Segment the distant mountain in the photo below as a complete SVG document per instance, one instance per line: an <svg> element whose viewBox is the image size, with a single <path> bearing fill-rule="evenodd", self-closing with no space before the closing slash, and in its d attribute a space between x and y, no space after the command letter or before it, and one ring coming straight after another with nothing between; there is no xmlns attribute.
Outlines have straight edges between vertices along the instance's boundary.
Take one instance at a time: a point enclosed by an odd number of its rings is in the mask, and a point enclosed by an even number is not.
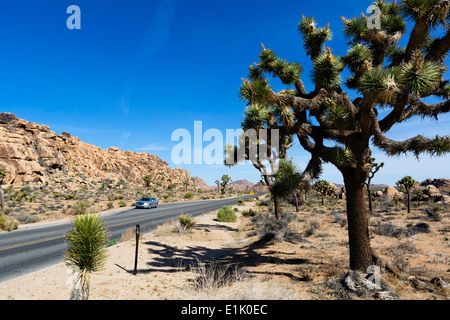
<svg viewBox="0 0 450 320"><path fill-rule="evenodd" d="M232 188L236 191L240 191L251 190L252 188L255 184L245 179L243 180L237 180L230 183L227 187Z"/></svg>
<svg viewBox="0 0 450 320"><path fill-rule="evenodd" d="M370 187L371 191L382 190L387 188L388 186L389 185L381 184L371 184ZM340 188L345 186L342 184L334 184L335 186Z"/></svg>
<svg viewBox="0 0 450 320"><path fill-rule="evenodd" d="M48 126L40 125L21 119L10 113L0 113L0 168L6 171L5 183L17 186L28 186L32 185L43 186L48 184L63 185L70 190L76 190L82 185L102 182L115 183L123 181L133 185L142 185L144 176L151 175L154 183L166 188L171 184L177 184L181 186L190 176L190 171L178 168L169 168L169 163L154 155L142 152L123 151L113 146L108 149L103 149L99 147L82 142L78 137L74 137L65 131L60 135L51 131Z"/></svg>

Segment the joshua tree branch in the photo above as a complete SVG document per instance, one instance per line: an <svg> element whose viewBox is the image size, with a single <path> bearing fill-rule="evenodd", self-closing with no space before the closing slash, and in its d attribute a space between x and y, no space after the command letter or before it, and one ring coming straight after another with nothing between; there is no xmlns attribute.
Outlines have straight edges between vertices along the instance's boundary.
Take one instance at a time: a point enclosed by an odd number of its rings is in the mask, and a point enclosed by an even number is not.
<svg viewBox="0 0 450 320"><path fill-rule="evenodd" d="M373 111L371 116L374 133L373 141L376 146L384 150L387 154L392 156L404 154L408 152L413 152L417 156L422 153L427 152L432 153L440 153L443 151L435 151L436 143L440 142L444 144L444 152L448 152L450 147L450 136L440 137L436 137L436 139L430 139L419 135L404 141L398 141L392 140L384 136L380 128L378 121L374 112Z"/></svg>

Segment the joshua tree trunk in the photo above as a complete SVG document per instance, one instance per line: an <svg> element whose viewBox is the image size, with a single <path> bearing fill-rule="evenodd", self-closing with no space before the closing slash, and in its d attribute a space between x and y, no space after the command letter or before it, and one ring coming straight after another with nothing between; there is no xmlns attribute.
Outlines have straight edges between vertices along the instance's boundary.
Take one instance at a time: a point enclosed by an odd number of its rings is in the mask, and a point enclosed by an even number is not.
<svg viewBox="0 0 450 320"><path fill-rule="evenodd" d="M361 174L358 174L354 168L344 173L344 180L347 193L346 199L347 207L350 256L350 268L353 270L359 270L366 271L368 267L372 264L372 253L369 236L368 227L368 222L366 213L365 192L365 177L361 177Z"/></svg>
<svg viewBox="0 0 450 320"><path fill-rule="evenodd" d="M3 211L4 209L4 197L3 190L0 184L0 210Z"/></svg>
<svg viewBox="0 0 450 320"><path fill-rule="evenodd" d="M280 202L280 198L276 196L273 196L274 200L274 207L275 215L276 219L279 219L281 215L281 209Z"/></svg>
<svg viewBox="0 0 450 320"><path fill-rule="evenodd" d="M321 201L322 207L324 204L324 196L325 195L321 194Z"/></svg>
<svg viewBox="0 0 450 320"><path fill-rule="evenodd" d="M407 189L407 213L410 213L410 189Z"/></svg>
<svg viewBox="0 0 450 320"><path fill-rule="evenodd" d="M368 196L369 208L369 213L372 213L373 212L372 197L371 193L370 186L369 184L366 185L367 189Z"/></svg>

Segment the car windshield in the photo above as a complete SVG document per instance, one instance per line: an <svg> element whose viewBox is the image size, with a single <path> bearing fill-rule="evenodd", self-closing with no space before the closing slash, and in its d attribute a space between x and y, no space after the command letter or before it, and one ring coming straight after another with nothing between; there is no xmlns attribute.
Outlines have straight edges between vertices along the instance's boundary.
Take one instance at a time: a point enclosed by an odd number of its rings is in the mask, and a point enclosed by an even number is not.
<svg viewBox="0 0 450 320"><path fill-rule="evenodd" d="M151 201L151 198L142 198L138 201Z"/></svg>

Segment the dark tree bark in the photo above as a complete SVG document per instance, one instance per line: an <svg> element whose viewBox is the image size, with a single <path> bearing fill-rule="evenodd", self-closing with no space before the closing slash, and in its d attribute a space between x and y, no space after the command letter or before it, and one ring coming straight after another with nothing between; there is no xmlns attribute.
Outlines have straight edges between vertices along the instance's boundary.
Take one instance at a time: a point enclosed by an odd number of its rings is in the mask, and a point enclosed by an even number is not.
<svg viewBox="0 0 450 320"><path fill-rule="evenodd" d="M354 170L349 170L344 173L344 181L347 194L346 198L349 241L350 253L350 269L357 270L366 271L368 267L372 264L372 253L368 229L368 224L365 199L365 177L363 177Z"/></svg>

